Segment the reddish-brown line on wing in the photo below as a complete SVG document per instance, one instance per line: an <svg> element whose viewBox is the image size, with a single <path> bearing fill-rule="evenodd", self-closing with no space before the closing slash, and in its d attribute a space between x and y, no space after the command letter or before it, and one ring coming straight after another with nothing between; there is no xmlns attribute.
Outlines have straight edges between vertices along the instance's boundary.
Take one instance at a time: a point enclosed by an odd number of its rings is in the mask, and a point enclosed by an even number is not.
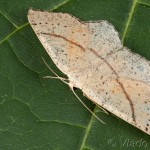
<svg viewBox="0 0 150 150"><path fill-rule="evenodd" d="M117 77L116 82L117 80L118 85L119 84L123 91L126 97L129 102L131 107L132 116L134 123L136 121L135 116L134 108L133 105L132 101L130 97L126 91L123 85L119 80L119 76L118 75L111 65L102 57L94 50L92 49L88 49L91 51L98 57L106 63L115 74Z"/></svg>
<svg viewBox="0 0 150 150"><path fill-rule="evenodd" d="M135 116L134 107L132 101L130 97L126 91L123 85L119 80L118 77L116 80L117 82L121 87L126 96L126 97L128 100L130 104L131 108L133 121L136 122Z"/></svg>
<svg viewBox="0 0 150 150"><path fill-rule="evenodd" d="M41 34L49 35L52 36L64 39L65 40L72 44L77 46L83 50L84 52L85 50L85 48L79 44L64 37L60 35L53 34L45 33L42 32Z"/></svg>
<svg viewBox="0 0 150 150"><path fill-rule="evenodd" d="M125 95L127 100L128 100L131 107L132 116L134 123L136 121L135 116L134 108L133 105L132 101L130 97L126 91L123 85L119 80L119 76L118 75L111 65L105 60L107 59L105 59L99 55L96 51L90 48L87 48L92 52L98 57L106 63L114 73L116 75L117 79L116 80L118 84L119 84ZM84 52L85 50L85 48L79 44L70 40L69 40L66 38L60 35L53 34L47 33L43 33L42 31L41 35L42 34L48 35L56 37L61 38L71 43L72 44L76 45L77 46L83 50Z"/></svg>

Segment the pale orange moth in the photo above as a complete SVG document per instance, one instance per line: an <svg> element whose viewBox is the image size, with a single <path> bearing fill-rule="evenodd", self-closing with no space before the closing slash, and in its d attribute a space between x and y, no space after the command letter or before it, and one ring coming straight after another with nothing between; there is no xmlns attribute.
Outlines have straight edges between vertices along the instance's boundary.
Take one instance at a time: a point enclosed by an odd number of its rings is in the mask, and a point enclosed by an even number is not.
<svg viewBox="0 0 150 150"><path fill-rule="evenodd" d="M123 46L120 40L118 33L112 24L104 20L96 21L84 22L66 13L60 13L37 11L30 9L28 15L28 20L37 36L49 55L60 70L68 76L70 86L79 88L93 102L111 112L117 116L148 134L150 134L150 61L147 60L139 55L132 52L126 47Z"/></svg>

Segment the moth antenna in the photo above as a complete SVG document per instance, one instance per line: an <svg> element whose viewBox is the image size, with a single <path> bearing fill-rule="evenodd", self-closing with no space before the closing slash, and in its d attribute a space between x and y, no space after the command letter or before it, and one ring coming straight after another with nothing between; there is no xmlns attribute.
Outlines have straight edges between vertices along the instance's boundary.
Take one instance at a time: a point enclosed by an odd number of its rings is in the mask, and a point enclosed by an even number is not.
<svg viewBox="0 0 150 150"><path fill-rule="evenodd" d="M73 86L70 86L71 89L73 93L81 103L94 117L104 124L106 124L106 123L102 121L99 117L90 110L85 104L79 97L75 92L73 88Z"/></svg>
<svg viewBox="0 0 150 150"><path fill-rule="evenodd" d="M50 68L50 67L46 62L42 56L42 59L48 68L56 77L49 76L43 77L46 78L52 78L59 79L63 82L69 86L73 93L85 108L96 118L101 122L104 124L106 123L104 122L95 114L90 110L78 96L75 92L73 88L73 85L72 84L65 81L65 80L69 80L67 79L66 79L59 77L59 75Z"/></svg>
<svg viewBox="0 0 150 150"><path fill-rule="evenodd" d="M54 72L46 62L42 56L43 63L44 62L47 67L56 77L49 76L43 77L45 78L52 78L59 79L63 82L68 85L69 83L64 80L69 80L61 77L59 77L59 75L55 72Z"/></svg>

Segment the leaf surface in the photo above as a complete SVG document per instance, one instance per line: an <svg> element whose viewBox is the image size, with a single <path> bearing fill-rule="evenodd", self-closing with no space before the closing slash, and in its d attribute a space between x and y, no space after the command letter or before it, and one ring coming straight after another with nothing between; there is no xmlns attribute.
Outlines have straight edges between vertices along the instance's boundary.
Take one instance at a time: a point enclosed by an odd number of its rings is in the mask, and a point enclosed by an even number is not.
<svg viewBox="0 0 150 150"><path fill-rule="evenodd" d="M123 44L128 47L133 51L140 54L147 59L150 60L150 46L149 42L150 38L150 0L104 0L47 0L43 1L39 0L21 1L17 0L0 0L0 79L0 149L7 150L58 150L98 150L102 149L109 150L113 148L116 150L128 150L139 149L150 150L150 136L146 134L111 114L107 115L86 98L82 96L82 92L77 89L76 92L91 110L99 116L106 124L103 124L93 117L82 105L76 98L70 90L69 87L60 81L55 79L44 79L43 77L47 75L53 75L47 68L42 59L42 56L55 72L57 72L60 76L65 77L55 66L38 40L30 26L27 20L27 12L30 7L37 9L59 12L66 12L75 16L84 21L95 20L107 20L115 26L119 33Z"/></svg>

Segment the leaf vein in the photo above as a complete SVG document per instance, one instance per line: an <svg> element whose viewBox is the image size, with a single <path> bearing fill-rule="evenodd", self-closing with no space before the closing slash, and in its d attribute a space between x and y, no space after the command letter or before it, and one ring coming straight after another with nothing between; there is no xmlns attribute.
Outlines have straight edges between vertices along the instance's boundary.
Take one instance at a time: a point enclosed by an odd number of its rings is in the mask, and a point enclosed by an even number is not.
<svg viewBox="0 0 150 150"><path fill-rule="evenodd" d="M8 20L14 27L18 28L18 27L14 22L13 23L9 17L0 11L0 14Z"/></svg>
<svg viewBox="0 0 150 150"><path fill-rule="evenodd" d="M137 0L134 0L130 11L129 14L129 16L125 25L125 27L122 38L122 43L124 43L125 37L126 35L131 22L134 11L137 4Z"/></svg>

